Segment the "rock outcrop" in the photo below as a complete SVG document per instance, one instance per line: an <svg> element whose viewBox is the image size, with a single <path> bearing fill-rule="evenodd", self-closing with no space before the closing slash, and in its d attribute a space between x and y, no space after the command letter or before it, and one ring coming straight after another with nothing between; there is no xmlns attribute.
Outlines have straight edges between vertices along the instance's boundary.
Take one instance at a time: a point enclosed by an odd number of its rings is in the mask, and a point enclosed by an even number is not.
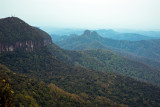
<svg viewBox="0 0 160 107"><path fill-rule="evenodd" d="M17 51L15 50L22 49L28 51L33 51L33 50L42 46L45 46L50 44L53 42L50 40L45 40L42 42L37 42L29 40L30 41L23 41L25 42L18 41L20 42L15 42L15 43L11 45L0 43L0 53L7 51L8 52Z"/></svg>

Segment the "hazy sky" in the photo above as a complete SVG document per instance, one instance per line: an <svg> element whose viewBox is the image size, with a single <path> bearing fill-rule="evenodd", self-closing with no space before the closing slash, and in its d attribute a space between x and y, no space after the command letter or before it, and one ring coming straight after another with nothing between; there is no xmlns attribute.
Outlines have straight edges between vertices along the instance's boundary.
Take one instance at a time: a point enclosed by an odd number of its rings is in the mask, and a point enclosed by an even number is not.
<svg viewBox="0 0 160 107"><path fill-rule="evenodd" d="M74 27L79 28L87 28L91 29L100 28L125 28L130 29L151 30L160 30L160 0L0 0L0 18L8 17L13 15L20 18L24 20L28 23L35 26L48 26L70 28Z"/></svg>

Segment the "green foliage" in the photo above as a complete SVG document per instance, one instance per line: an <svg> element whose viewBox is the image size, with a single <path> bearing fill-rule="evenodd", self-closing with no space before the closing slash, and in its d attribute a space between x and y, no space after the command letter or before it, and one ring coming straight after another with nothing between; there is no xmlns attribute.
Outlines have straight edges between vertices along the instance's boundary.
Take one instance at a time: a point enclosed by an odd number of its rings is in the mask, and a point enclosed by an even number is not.
<svg viewBox="0 0 160 107"><path fill-rule="evenodd" d="M56 102L55 106L60 106L60 107L64 106L64 105L69 107L72 106L79 106L87 104L86 103L84 100L77 95L75 94L71 94L67 92L66 92L55 85L56 84L51 83L50 85L49 83L49 87L51 91L51 95L56 99L55 102Z"/></svg>
<svg viewBox="0 0 160 107"><path fill-rule="evenodd" d="M13 101L14 91L12 90L8 81L5 76L4 78L1 74L0 77L0 106L5 107L12 107L13 103ZM0 72L10 72L10 70L6 67L0 64Z"/></svg>
<svg viewBox="0 0 160 107"><path fill-rule="evenodd" d="M8 84L7 81L4 79L1 80L0 78L0 106L3 107L12 107L13 105L13 100L14 92L15 91L11 90L9 82Z"/></svg>
<svg viewBox="0 0 160 107"><path fill-rule="evenodd" d="M120 56L110 51L106 50L99 50L101 49L94 50L82 51L78 52L72 51L63 50L53 44L53 45L48 46L51 51L56 57L58 59L67 63L77 66L86 67L89 69L101 71L114 72L118 73L122 75L128 76L141 80L158 85L160 85L160 80L159 75L160 77L160 72L142 63L130 60Z"/></svg>
<svg viewBox="0 0 160 107"><path fill-rule="evenodd" d="M138 56L151 59L157 61L159 61L160 59L160 52L159 47L160 43L160 39L152 40L133 41L117 40L110 39L108 38L104 38L99 35L94 33L94 36L93 34L87 35L83 34L79 36L69 37L68 38L58 42L56 42L57 45L65 49L74 50L80 50L97 49L108 49L117 52L119 49L120 53L122 51L131 53L137 56Z"/></svg>
<svg viewBox="0 0 160 107"><path fill-rule="evenodd" d="M32 51L19 50L12 52L4 52L0 54L0 62L6 66L0 65L0 78L1 80L5 79L11 88L14 92L14 96L13 105L18 106L16 107L23 106L21 107L36 106L48 107L57 106L80 106L78 107L87 106L150 106L160 106L160 88L154 85L141 82L135 80L131 78L118 75L113 73L116 70L121 70L126 71L123 69L136 70L130 66L134 66L137 67L137 65L126 61L126 59L122 65L120 62L124 60L124 59L110 52L97 51L76 52L62 50L58 47L53 44L48 48L47 46L43 46L39 48ZM11 29L16 32L12 34L21 39L19 40L23 40L23 37L16 36L17 32L24 32L21 28L20 31L16 31L16 26L12 26ZM9 42L5 40L2 42L14 43L16 39L12 37L8 36ZM94 39L98 40L102 38L96 36L96 32L92 32ZM16 22L14 18L5 20L7 23ZM46 34L39 31L35 31L31 33L38 33L44 36ZM124 65L128 63L129 69L124 66L122 70L120 66ZM32 28L22 22L24 26L28 26L28 30ZM106 70L111 72L104 72L100 70ZM19 22L14 25L19 25L21 21ZM118 58L118 63L114 61ZM113 65L119 65L114 68L114 66L110 66ZM101 71L95 71L92 69L99 70ZM25 40L29 34L27 34L26 38L24 37ZM84 35L85 36L90 40L88 36ZM98 56L100 53L102 56ZM101 57L105 57L105 60ZM111 64L108 67L107 64ZM86 68L86 67L90 68L90 70ZM144 71L143 67L139 67L143 69Z"/></svg>
<svg viewBox="0 0 160 107"><path fill-rule="evenodd" d="M103 69L103 70L107 69L107 67L113 68L115 71L116 72L126 76L130 76L140 80L143 80L147 82L152 83L159 85L160 85L160 81L159 76L160 76L160 72L154 69L153 69L142 63L137 62L133 61L130 60L119 56L109 51L105 50L87 50L89 51L84 51L84 53L88 54L88 55L98 59L100 63L101 62L104 63L106 65Z"/></svg>
<svg viewBox="0 0 160 107"><path fill-rule="evenodd" d="M27 106L36 107L41 107L58 106L62 107L63 105L72 106L82 106L86 104L87 104L84 100L77 95L69 93L61 89L52 83L48 85L42 81L39 82L34 79L29 79L28 77L14 73L5 67L6 66L0 65L1 68L0 73L1 76L0 77L1 82L0 85L0 106L4 107L5 104L8 107L14 106L19 107L29 107ZM12 90L11 88L12 86ZM4 78L6 79L3 79Z"/></svg>
<svg viewBox="0 0 160 107"><path fill-rule="evenodd" d="M16 86L15 92L16 94L16 90L21 90L22 94L17 92L17 96L16 103L21 102L22 105L28 104L32 103L40 105L47 105L49 104L54 105L58 104L61 105L65 104L69 105L73 105L78 104L75 106L86 105L113 105L113 104L117 105L122 104L130 106L132 105L139 106L144 106L144 105L148 106L159 105L159 98L160 90L158 87L144 83L138 82L133 79L121 76L111 73L103 72L99 72L79 67L72 67L60 61L51 53L47 47L43 47L32 52L28 52L26 51L3 53L0 58L3 64L8 65L9 68L17 73L22 73L27 76L35 79L39 81L43 81L48 84L53 83L60 88L68 92L65 94L62 90L57 89L54 85L49 85L50 90L41 84L35 81L31 80L27 80L26 77L23 79L16 79L23 83L17 85L13 83L12 86ZM50 95L57 95L53 91L59 92L57 93L63 93L58 95L57 100L53 100L51 101L46 99L53 99L56 97ZM104 99L102 102L98 102L101 97ZM22 85L26 84L23 89L22 86ZM25 98L27 100L19 100ZM34 89L35 94L32 93ZM33 67L37 65L39 67ZM12 57L13 58L9 58L9 56ZM9 78L14 78L13 76ZM26 92L24 89L27 89ZM74 94L67 94L72 93ZM20 83L16 82L14 83ZM106 102L109 101L111 102Z"/></svg>

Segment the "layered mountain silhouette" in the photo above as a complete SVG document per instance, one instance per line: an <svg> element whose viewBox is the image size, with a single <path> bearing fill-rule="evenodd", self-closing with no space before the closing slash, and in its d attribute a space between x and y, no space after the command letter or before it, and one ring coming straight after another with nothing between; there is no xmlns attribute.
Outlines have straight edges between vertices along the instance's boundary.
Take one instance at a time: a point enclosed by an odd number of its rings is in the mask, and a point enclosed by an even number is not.
<svg viewBox="0 0 160 107"><path fill-rule="evenodd" d="M112 52L108 51L104 52L100 50L88 51L77 52L64 50L60 48L51 42L50 36L46 33L38 29L27 24L18 18L14 17L8 17L10 18L0 19L0 39L2 46L2 50L0 54L0 94L0 105L5 104L2 102L8 101L11 103L4 103L7 104L11 104L15 106L41 106L45 107L52 106L116 106L160 106L159 99L160 89L158 85L160 81L152 74L157 73L157 77L159 75L157 71L148 67L145 65L123 58ZM95 32L86 31L83 36L85 36L89 41L92 34L97 41L102 38ZM118 70L122 71L121 66L125 72L133 74L131 71L136 72L135 75L128 75L129 77L117 74ZM139 71L143 74L150 73L150 77L142 78L136 75ZM16 47L15 47L16 44L17 42L24 45ZM14 47L12 50L7 50L10 46ZM138 81L130 77L138 78L141 81ZM32 41L32 43L28 43L28 41ZM156 80L152 80L153 77ZM7 98L5 100L1 98ZM148 81L146 82L141 82L143 81ZM151 81L149 84L147 82Z"/></svg>
<svg viewBox="0 0 160 107"><path fill-rule="evenodd" d="M98 34L104 38L108 38L116 40L120 40L135 41L147 40L160 39L160 33L157 31L140 31L142 32L138 31L122 31L125 33L115 31L111 29L99 29L97 30L93 30L91 31L96 31ZM76 36L81 34L83 33L85 29L76 29L78 30L72 29L68 29L68 33L67 30L62 29L57 32L57 30L53 28L52 27L52 32L51 32L46 29L43 30L50 32L48 33L51 33L51 38L52 36L53 41L57 42L58 41L63 40L69 37L70 39L71 35L76 35Z"/></svg>
<svg viewBox="0 0 160 107"><path fill-rule="evenodd" d="M76 36L71 38L65 39L61 41L56 42L57 45L65 49L74 50L81 50L96 49L102 49L103 46L103 49L108 49L117 53L124 56L129 56L125 54L129 54L132 55L137 56L142 58L143 63L146 63L150 65L150 63L147 62L149 61L144 61L147 60L151 60L149 62L153 62L154 61L159 63L160 57L160 48L159 50L160 43L160 39L148 40L137 41L133 41L115 40L101 37L99 34L93 35L95 36L91 35L86 36L85 33L79 36ZM157 66L151 65L159 69L159 67ZM95 48L91 46L93 46L93 42L94 43ZM138 60L136 61L141 61L139 60ZM133 56L132 57L133 60ZM99 48L98 47L99 45Z"/></svg>

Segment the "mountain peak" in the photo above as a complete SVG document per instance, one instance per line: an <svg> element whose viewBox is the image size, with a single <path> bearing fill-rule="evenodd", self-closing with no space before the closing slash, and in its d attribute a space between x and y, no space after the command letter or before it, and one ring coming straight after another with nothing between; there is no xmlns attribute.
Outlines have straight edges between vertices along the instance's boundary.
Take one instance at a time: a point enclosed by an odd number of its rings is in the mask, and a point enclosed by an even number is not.
<svg viewBox="0 0 160 107"><path fill-rule="evenodd" d="M91 35L91 31L89 30L85 30L83 34L84 35Z"/></svg>
<svg viewBox="0 0 160 107"><path fill-rule="evenodd" d="M48 34L41 30L37 28L33 27L26 23L22 20L16 17L8 17L6 18L0 19L0 53L6 51L12 51L16 50L20 48L22 48L26 50L33 50L35 48L49 44L51 44L51 38Z"/></svg>
<svg viewBox="0 0 160 107"><path fill-rule="evenodd" d="M92 36L99 36L99 34L95 31L85 30L83 34L83 35Z"/></svg>
<svg viewBox="0 0 160 107"><path fill-rule="evenodd" d="M101 39L101 36L95 31L85 30L83 34L82 35L83 37L87 37L88 38L98 40L96 39Z"/></svg>

